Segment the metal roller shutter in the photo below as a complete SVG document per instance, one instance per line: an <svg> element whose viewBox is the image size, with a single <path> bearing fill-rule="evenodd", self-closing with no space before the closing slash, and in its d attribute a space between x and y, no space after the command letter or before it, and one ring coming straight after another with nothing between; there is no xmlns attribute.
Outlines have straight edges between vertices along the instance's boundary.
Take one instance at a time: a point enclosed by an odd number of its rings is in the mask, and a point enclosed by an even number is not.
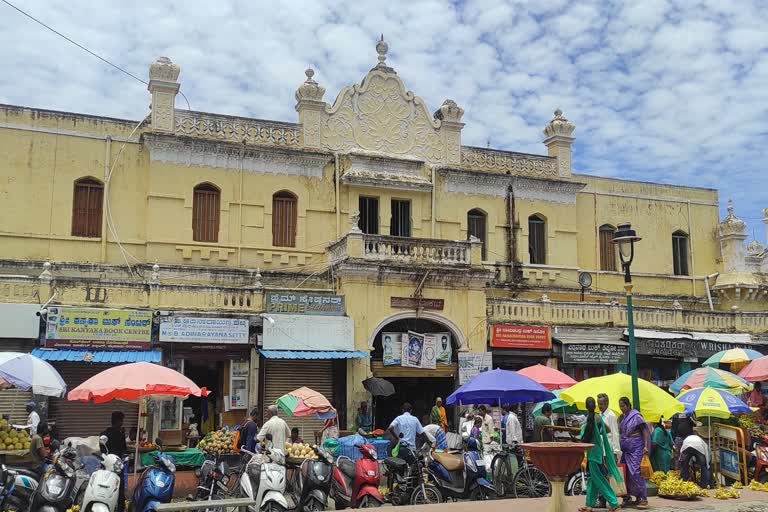
<svg viewBox="0 0 768 512"><path fill-rule="evenodd" d="M135 432L137 424L138 405L132 403L115 400L100 404L70 401L63 399L51 398L49 404L49 419L55 422L58 438L63 439L73 436L83 436L98 435L110 425L112 411L122 411L125 415L124 426L127 432ZM115 365L69 362L58 362L53 365L59 372L67 385L67 389L71 390L98 373Z"/></svg>
<svg viewBox="0 0 768 512"><path fill-rule="evenodd" d="M296 389L305 386L323 394L330 402L334 395L332 360L284 360L266 359L266 367L264 397L265 406L275 404L279 397ZM321 430L324 422L313 417L290 417L281 411L280 415L288 424L291 428L298 427L303 440L310 444L314 442L314 433Z"/></svg>

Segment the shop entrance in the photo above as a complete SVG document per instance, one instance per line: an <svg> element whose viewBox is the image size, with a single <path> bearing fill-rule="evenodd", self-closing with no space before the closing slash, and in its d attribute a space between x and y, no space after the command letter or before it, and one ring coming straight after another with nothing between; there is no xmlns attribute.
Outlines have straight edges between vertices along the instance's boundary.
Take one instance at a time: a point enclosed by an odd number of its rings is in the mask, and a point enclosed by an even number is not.
<svg viewBox="0 0 768 512"><path fill-rule="evenodd" d="M220 413L224 412L224 397L225 361L211 361L200 358L196 359L184 359L184 374L199 386L207 388L210 394L206 397L199 397L191 396L184 400L183 405L187 412L191 411L190 423L197 423L201 436L222 427Z"/></svg>
<svg viewBox="0 0 768 512"><path fill-rule="evenodd" d="M386 429L394 418L400 414L403 403L408 402L413 406L412 414L416 417L426 426L429 422L429 414L438 396L444 399L453 392L455 387L453 378L393 377L395 378L386 378L395 386L395 394L388 397L378 397L374 399L375 428ZM452 407L446 405L446 411L450 424L452 417Z"/></svg>

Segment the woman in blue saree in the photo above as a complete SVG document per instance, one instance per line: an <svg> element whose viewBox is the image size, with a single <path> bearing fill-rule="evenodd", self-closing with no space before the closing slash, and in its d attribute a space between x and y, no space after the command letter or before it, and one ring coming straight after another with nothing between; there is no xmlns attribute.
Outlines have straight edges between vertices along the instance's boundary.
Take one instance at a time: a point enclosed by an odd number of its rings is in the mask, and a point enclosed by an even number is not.
<svg viewBox="0 0 768 512"><path fill-rule="evenodd" d="M647 423L638 410L632 408L631 401L627 397L623 397L618 401L622 414L619 419L620 445L622 456L621 462L626 465L627 495L624 499L624 506L632 505L631 497L635 497L637 508L642 509L648 508L646 483L641 474L640 468L643 456L649 454L650 434Z"/></svg>

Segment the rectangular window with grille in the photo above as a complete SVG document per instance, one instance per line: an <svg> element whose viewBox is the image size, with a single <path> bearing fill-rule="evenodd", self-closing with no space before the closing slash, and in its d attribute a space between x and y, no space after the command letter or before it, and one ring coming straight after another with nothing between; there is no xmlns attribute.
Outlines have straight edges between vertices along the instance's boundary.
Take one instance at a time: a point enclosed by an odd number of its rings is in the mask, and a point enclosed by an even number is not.
<svg viewBox="0 0 768 512"><path fill-rule="evenodd" d="M467 221L468 223L468 238L474 236L482 242L482 256L483 260L486 260L486 216L481 212L473 210L468 213Z"/></svg>
<svg viewBox="0 0 768 512"><path fill-rule="evenodd" d="M280 247L295 247L296 243L297 209L297 198L285 194L273 196L273 210L272 214L273 224L273 246Z"/></svg>
<svg viewBox="0 0 768 512"><path fill-rule="evenodd" d="M361 196L359 199L359 210L360 216L359 223L359 227L362 232L366 234L379 234L379 200L375 197L365 197Z"/></svg>
<svg viewBox="0 0 768 512"><path fill-rule="evenodd" d="M72 220L72 236L89 237L97 238L101 237L102 219L103 185L95 180L88 179L76 182L74 190Z"/></svg>
<svg viewBox="0 0 768 512"><path fill-rule="evenodd" d="M599 231L600 263L601 270L608 271L617 271L615 244L612 243L614 232L613 228L605 227L601 227Z"/></svg>
<svg viewBox="0 0 768 512"><path fill-rule="evenodd" d="M689 254L689 239L687 235L683 234L676 234L678 233L672 235L673 251L673 267L674 275L686 276L689 275L688 264Z"/></svg>
<svg viewBox="0 0 768 512"><path fill-rule="evenodd" d="M546 264L546 226L544 220L536 216L529 217L528 225L529 229L529 255L531 264Z"/></svg>
<svg viewBox="0 0 768 512"><path fill-rule="evenodd" d="M391 213L390 236L411 237L411 205L410 201L404 200L397 200L393 199L391 203Z"/></svg>
<svg viewBox="0 0 768 512"><path fill-rule="evenodd" d="M218 242L220 200L220 195L219 191L212 188L200 186L195 188L193 198L193 241L213 243Z"/></svg>

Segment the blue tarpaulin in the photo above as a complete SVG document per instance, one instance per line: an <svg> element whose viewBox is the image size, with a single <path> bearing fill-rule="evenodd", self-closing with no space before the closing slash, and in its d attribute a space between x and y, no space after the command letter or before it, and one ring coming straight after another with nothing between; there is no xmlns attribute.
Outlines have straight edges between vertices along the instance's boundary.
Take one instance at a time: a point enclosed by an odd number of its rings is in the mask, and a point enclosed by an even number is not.
<svg viewBox="0 0 768 512"><path fill-rule="evenodd" d="M277 350L260 350L260 352L266 359L339 359L362 358L370 358L370 354L363 351L299 351Z"/></svg>
<svg viewBox="0 0 768 512"><path fill-rule="evenodd" d="M50 350L37 348L32 350L32 355L47 361L62 361L79 362L102 363L125 363L142 362L159 363L161 360L161 353L159 350L137 351L121 351L117 350L113 351L103 350L72 350L68 349Z"/></svg>

